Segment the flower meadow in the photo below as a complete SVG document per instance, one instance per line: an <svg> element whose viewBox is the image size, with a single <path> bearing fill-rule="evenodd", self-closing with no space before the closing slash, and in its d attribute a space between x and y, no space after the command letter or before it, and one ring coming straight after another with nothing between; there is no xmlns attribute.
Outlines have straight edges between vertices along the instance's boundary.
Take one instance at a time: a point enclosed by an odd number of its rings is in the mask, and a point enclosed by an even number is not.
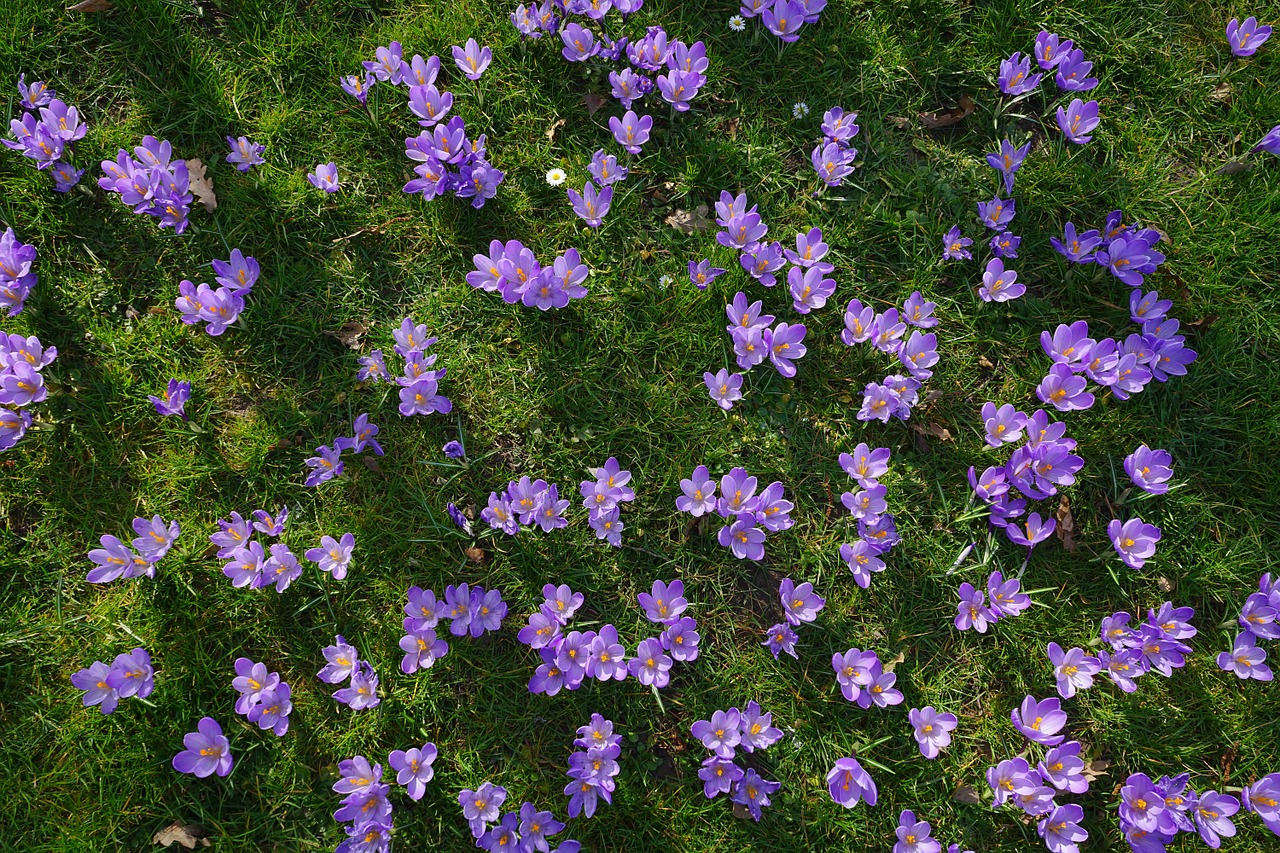
<svg viewBox="0 0 1280 853"><path fill-rule="evenodd" d="M313 3L301 12L148 1L61 10L25 3L1 16L0 85L9 87L0 190L0 752L10 784L0 818L15 849L258 849L563 851L871 848L904 852L1270 849L1280 843L1280 771L1274 667L1280 628L1276 289L1280 268L1280 70L1266 10L1115 3L1076 11L931 2L869 7L835 0L676 4L645 0L560 0L468 9Z"/></svg>

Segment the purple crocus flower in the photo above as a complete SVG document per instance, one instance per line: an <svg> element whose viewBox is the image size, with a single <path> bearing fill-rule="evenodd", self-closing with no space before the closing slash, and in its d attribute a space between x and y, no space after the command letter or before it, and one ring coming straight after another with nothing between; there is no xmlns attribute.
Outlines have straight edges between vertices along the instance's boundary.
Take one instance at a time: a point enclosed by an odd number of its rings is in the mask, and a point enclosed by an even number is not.
<svg viewBox="0 0 1280 853"><path fill-rule="evenodd" d="M1146 774L1134 773L1129 776L1120 791L1121 801L1119 808L1120 817L1123 822L1134 828L1148 832L1157 832L1160 823L1159 819L1165 808L1164 797L1156 789L1152 781Z"/></svg>
<svg viewBox="0 0 1280 853"><path fill-rule="evenodd" d="M780 584L779 593L786 621L794 626L815 620L819 611L825 606L825 599L815 593L812 583L806 582L796 585L791 578L786 578Z"/></svg>
<svg viewBox="0 0 1280 853"><path fill-rule="evenodd" d="M766 780L759 776L754 769L748 768L745 772L743 777L735 786L731 794L731 800L735 803L745 806L752 818L758 822L761 817L761 808L771 804L770 795L780 789L780 783ZM785 0L779 0L779 4L785 3L791 6L798 5Z"/></svg>
<svg viewBox="0 0 1280 853"><path fill-rule="evenodd" d="M258 701L251 707L246 715L250 722L256 722L262 730L271 730L278 738L287 733L289 725L288 717L292 709L291 690L288 684L282 682L274 687L265 689L258 694Z"/></svg>
<svg viewBox="0 0 1280 853"><path fill-rule="evenodd" d="M71 683L78 689L85 691L82 701L84 707L98 706L101 713L105 715L113 713L117 708L120 696L117 690L109 684L108 677L112 670L108 665L100 661L96 661L88 667L82 669L71 675Z"/></svg>
<svg viewBox="0 0 1280 853"><path fill-rule="evenodd" d="M433 85L414 85L409 88L408 105L410 112L418 118L418 124L425 128L433 128L446 118L454 103L454 98L451 92L442 91ZM438 172L439 160L433 156L424 156L424 153L434 151L432 145L428 144L434 138L421 133L419 137L405 140L407 156L424 164L435 162L437 166L429 170L434 174ZM418 173L425 178L429 175Z"/></svg>
<svg viewBox="0 0 1280 853"><path fill-rule="evenodd" d="M727 369L721 369L716 373L704 372L703 379L711 398L718 406L726 411L730 410L735 402L742 399L743 395L741 390L744 377L741 373L730 374Z"/></svg>
<svg viewBox="0 0 1280 853"><path fill-rule="evenodd" d="M931 706L927 706L922 709L911 709L908 714L909 720L914 729L913 734L918 744L921 754L927 759L936 759L942 749L951 744L951 733L958 725L957 716L949 713L939 713Z"/></svg>
<svg viewBox="0 0 1280 853"><path fill-rule="evenodd" d="M358 75L347 75L340 78L340 84L343 90L354 97L362 104L366 104L369 90L378 80L372 73L367 73L362 77Z"/></svg>
<svg viewBox="0 0 1280 853"><path fill-rule="evenodd" d="M592 182L587 181L581 193L571 188L566 192L575 213L590 227L599 227L610 208L613 196L613 188L608 186L599 191Z"/></svg>
<svg viewBox="0 0 1280 853"><path fill-rule="evenodd" d="M1017 281L1017 275L1015 271L1006 269L1001 259L995 257L987 263L983 276L983 284L978 291L980 298L987 302L1003 302L1020 297L1025 293L1026 289L1025 285Z"/></svg>
<svg viewBox="0 0 1280 853"><path fill-rule="evenodd" d="M646 619L657 624L669 625L677 621L688 607L688 601L683 597L684 587L682 580L674 580L668 585L660 579L653 582L650 593L639 593L638 602L645 611Z"/></svg>
<svg viewBox="0 0 1280 853"><path fill-rule="evenodd" d="M769 359L784 378L793 378L797 372L792 360L803 357L807 350L803 343L807 330L805 325L780 322L772 331L769 347Z"/></svg>
<svg viewBox="0 0 1280 853"><path fill-rule="evenodd" d="M653 124L652 116L640 116L628 109L620 121L617 117L610 117L609 122L610 129L616 141L630 154L639 154L643 145L648 141Z"/></svg>
<svg viewBox="0 0 1280 853"><path fill-rule="evenodd" d="M1063 742L1064 737L1059 733L1067 722L1067 715L1061 708L1059 698L1053 697L1038 701L1033 696L1027 695L1019 707L1011 712L1011 719L1014 727L1030 741L1048 746L1055 746Z"/></svg>
<svg viewBox="0 0 1280 853"><path fill-rule="evenodd" d="M1054 674L1059 694L1064 698L1071 698L1077 691L1090 688L1093 684L1093 677L1101 670L1098 659L1085 653L1080 647L1074 647L1065 652L1056 642L1050 642L1047 647L1049 658L1054 667Z"/></svg>
<svg viewBox="0 0 1280 853"><path fill-rule="evenodd" d="M438 750L434 743L423 743L421 748L414 747L408 750L394 750L388 756L389 767L397 773L396 781L407 788L407 793L412 800L417 801L424 797L426 784L434 778L434 770L432 766L438 755Z"/></svg>
<svg viewBox="0 0 1280 853"><path fill-rule="evenodd" d="M972 628L980 633L985 633L989 624L988 613L985 603L985 596L983 592L975 588L972 584L966 582L961 584L957 591L959 598L957 613L954 624L958 630L967 630Z"/></svg>
<svg viewBox="0 0 1280 853"><path fill-rule="evenodd" d="M681 480L680 485L684 495L676 499L676 508L683 512L688 512L695 518L716 511L716 481L711 478L706 465L699 465L694 470L690 478Z"/></svg>
<svg viewBox="0 0 1280 853"><path fill-rule="evenodd" d="M678 112L687 111L690 107L690 103L706 80L704 75L695 71L673 70L667 74L658 76L656 80L657 87L663 99L669 103Z"/></svg>
<svg viewBox="0 0 1280 853"><path fill-rule="evenodd" d="M667 625L658 638L662 646L675 661L694 661L699 656L698 645L700 641L700 635L696 632L697 622L691 617L685 616Z"/></svg>
<svg viewBox="0 0 1280 853"><path fill-rule="evenodd" d="M1008 95L1016 96L1035 89L1039 84L1043 76L1041 73L1031 74L1031 56L1024 56L1019 52L1015 52L1007 59L1001 61L997 81L1002 92Z"/></svg>
<svg viewBox="0 0 1280 853"><path fill-rule="evenodd" d="M315 187L329 194L336 193L340 187L336 164L331 162L318 164L313 172L307 175L308 181Z"/></svg>
<svg viewBox="0 0 1280 853"><path fill-rule="evenodd" d="M1057 108L1056 114L1058 125L1068 140L1076 144L1085 144L1092 140L1091 134L1099 126L1099 106L1096 100L1085 102L1078 98L1072 100L1066 110L1061 107Z"/></svg>
<svg viewBox="0 0 1280 853"><path fill-rule="evenodd" d="M988 614L993 620L1009 616L1016 616L1031 606L1029 596L1021 591L1021 582L1019 578L1004 579L1003 574L998 570L992 572L987 581L987 593L989 600Z"/></svg>
<svg viewBox="0 0 1280 853"><path fill-rule="evenodd" d="M374 61L363 61L362 66L379 80L389 82L393 85L398 85L402 82L404 65L402 47L398 41L392 41L389 45L376 47Z"/></svg>
<svg viewBox="0 0 1280 853"><path fill-rule="evenodd" d="M869 587L871 573L884 571L885 563L880 558L883 552L880 548L866 541L860 539L852 543L842 544L839 549L839 556L849 568L857 584L864 589Z"/></svg>
<svg viewBox="0 0 1280 853"><path fill-rule="evenodd" d="M591 641L589 647L589 656L586 666L585 675L601 681L615 680L620 681L625 679L628 672L626 660L625 647L620 643L616 628L612 625L605 625Z"/></svg>
<svg viewBox="0 0 1280 853"><path fill-rule="evenodd" d="M1161 537L1161 530L1157 526L1146 523L1138 516L1126 522L1114 519L1108 524L1108 535L1116 552L1127 567L1134 569L1142 568L1146 560L1155 554L1157 544Z"/></svg>
<svg viewBox="0 0 1280 853"><path fill-rule="evenodd" d="M1256 17L1250 16L1241 24L1237 18L1231 19L1226 28L1226 36L1233 54L1238 57L1250 57L1270 38L1273 29L1269 26L1259 26Z"/></svg>
<svg viewBox="0 0 1280 853"><path fill-rule="evenodd" d="M1002 258L1018 258L1017 250L1020 245L1022 238L1007 230L993 236L989 242L990 247L995 255Z"/></svg>
<svg viewBox="0 0 1280 853"><path fill-rule="evenodd" d="M962 236L959 226L952 226L945 234L943 240L944 249L943 260L972 260L972 253L966 248L973 243L972 239Z"/></svg>
<svg viewBox="0 0 1280 853"><path fill-rule="evenodd" d="M709 720L697 720L691 727L691 734L701 741L704 747L710 750L718 757L724 759L733 759L735 750L741 739L740 726L741 718L738 709L732 708L727 711L715 710Z"/></svg>
<svg viewBox="0 0 1280 853"><path fill-rule="evenodd" d="M1050 853L1079 853L1079 844L1089 838L1088 832L1080 825L1084 816L1083 810L1078 804L1067 804L1061 806L1053 805L1051 809L1037 825L1037 832L1043 838Z"/></svg>
<svg viewBox="0 0 1280 853"><path fill-rule="evenodd" d="M345 704L353 710L362 710L376 707L381 701L377 694L379 680L371 665L364 661L360 661L350 676L350 686L339 690L333 694L333 698L340 703Z"/></svg>
<svg viewBox="0 0 1280 853"><path fill-rule="evenodd" d="M1003 404L998 407L994 402L985 402L982 407L980 414L984 427L986 445L994 448L1006 443L1013 443L1022 439L1027 422L1027 415L1010 404Z"/></svg>
<svg viewBox="0 0 1280 853"><path fill-rule="evenodd" d="M840 453L837 461L845 472L864 488L870 488L878 484L878 478L884 476L888 471L888 464L891 454L888 448L870 449L866 443L859 443L852 454Z"/></svg>
<svg viewBox="0 0 1280 853"><path fill-rule="evenodd" d="M1075 366L1087 362L1090 351L1095 342L1088 337L1088 322L1082 320L1069 324L1059 324L1052 335L1046 330L1041 333L1040 341L1042 349L1052 362Z"/></svg>
<svg viewBox="0 0 1280 853"><path fill-rule="evenodd" d="M1096 261L1125 283L1136 287L1143 283L1143 273L1140 269L1153 260L1150 244L1139 237L1116 237L1096 253Z"/></svg>
<svg viewBox="0 0 1280 853"><path fill-rule="evenodd" d="M869 806L874 806L878 798L878 791L873 780L854 756L838 759L826 776L828 791L833 801L846 808L852 808L862 799Z"/></svg>
<svg viewBox="0 0 1280 853"><path fill-rule="evenodd" d="M1134 484L1146 492L1153 494L1163 494L1168 492L1168 481L1172 476L1173 472L1171 467L1172 457L1167 451L1150 449L1144 442L1132 453L1125 457L1124 467Z"/></svg>
<svg viewBox="0 0 1280 853"><path fill-rule="evenodd" d="M1062 57L1056 71L1055 80L1060 89L1068 91L1087 91L1096 87L1099 83L1098 78L1088 76L1092 70L1093 63L1085 59L1082 50L1076 49L1070 51Z"/></svg>
<svg viewBox="0 0 1280 853"><path fill-rule="evenodd" d="M1050 237L1050 242L1053 248L1069 260L1081 264L1094 262L1095 258L1094 251L1098 246L1102 245L1103 239L1097 229L1078 234L1073 223L1067 222L1064 227L1064 235L1062 241L1055 237Z"/></svg>
<svg viewBox="0 0 1280 853"><path fill-rule="evenodd" d="M148 394L148 399L153 405L158 414L163 416L176 415L188 420L184 409L185 403L190 400L191 386L188 381L170 378L167 389L161 397Z"/></svg>
<svg viewBox="0 0 1280 853"><path fill-rule="evenodd" d="M854 172L853 162L857 153L856 149L846 148L834 141L815 147L811 153L811 163L814 170L823 182L828 186L837 187L842 185L843 179Z"/></svg>
<svg viewBox="0 0 1280 853"><path fill-rule="evenodd" d="M1003 178L1006 194L1012 194L1016 173L1020 168L1028 153L1031 146L1030 141L1021 147L1015 147L1008 139L1002 139L998 151L987 154L986 160L989 165L1000 172Z"/></svg>
<svg viewBox="0 0 1280 853"><path fill-rule="evenodd" d="M327 662L325 667L316 676L321 680L331 684L337 684L349 679L359 663L358 652L355 647L347 643L342 635L336 635L334 644L325 648L322 652Z"/></svg>
<svg viewBox="0 0 1280 853"><path fill-rule="evenodd" d="M1164 320L1168 311L1172 306L1172 300L1162 300L1157 291L1144 292L1139 289L1130 293L1130 318L1135 323L1142 324Z"/></svg>
<svg viewBox="0 0 1280 853"><path fill-rule="evenodd" d="M137 536L130 544L145 558L153 563L166 556L181 531L177 520L166 523L158 513L150 519L140 517L133 519L132 526Z"/></svg>
<svg viewBox="0 0 1280 853"><path fill-rule="evenodd" d="M666 687L670 680L670 670L673 664L673 659L664 653L660 641L655 638L646 638L638 644L635 655L628 662L628 673L645 686L652 686L659 689Z"/></svg>
<svg viewBox="0 0 1280 853"><path fill-rule="evenodd" d="M724 273L724 269L711 267L710 261L704 259L698 262L688 261L688 272L690 280L699 290L703 290L720 275Z"/></svg>
<svg viewBox="0 0 1280 853"><path fill-rule="evenodd" d="M223 574L232 580L233 586L240 588L258 588L265 584L264 572L266 557L263 547L260 543L251 541L246 546L234 549L230 555L231 560L223 566Z"/></svg>
<svg viewBox="0 0 1280 853"><path fill-rule="evenodd" d="M1280 125L1276 125L1262 137L1256 145L1251 150L1252 153L1264 152L1274 154L1280 157Z"/></svg>
<svg viewBox="0 0 1280 853"><path fill-rule="evenodd" d="M470 38L465 42L465 47L452 46L452 55L457 66L469 80L478 81L492 61L492 51L487 47L481 47L474 38Z"/></svg>
<svg viewBox="0 0 1280 853"><path fill-rule="evenodd" d="M843 653L834 653L832 659L832 667L836 675L837 682L845 699L852 702L860 700L862 688L871 686L883 672L881 661L873 651L863 651L854 647Z"/></svg>
<svg viewBox="0 0 1280 853"><path fill-rule="evenodd" d="M1082 745L1077 741L1069 741L1046 750L1044 760L1037 765L1037 769L1044 780L1050 783L1059 790L1064 790L1078 794L1083 793L1089 788L1089 779L1084 775L1085 763L1080 756Z"/></svg>
<svg viewBox="0 0 1280 853"><path fill-rule="evenodd" d="M792 0L776 0L771 7L764 9L761 15L762 22L768 31L778 37L785 43L797 41L799 37L798 32L805 22L806 13L804 6Z"/></svg>
<svg viewBox="0 0 1280 853"><path fill-rule="evenodd" d="M355 539L352 533L346 532L337 540L330 536L322 536L320 546L306 551L304 556L311 562L315 562L322 571L330 572L335 580L340 580L344 579L348 571L355 543Z"/></svg>
<svg viewBox="0 0 1280 853"><path fill-rule="evenodd" d="M767 534L754 523L754 513L748 512L736 518L731 524L720 527L717 538L720 545L729 549L737 559L761 560L765 553L763 545Z"/></svg>
<svg viewBox="0 0 1280 853"><path fill-rule="evenodd" d="M236 165L237 170L243 173L248 172L251 167L265 163L265 159L261 156L265 151L265 145L251 142L247 137L243 136L234 139L228 135L227 141L232 151L226 156L226 161Z"/></svg>
<svg viewBox="0 0 1280 853"><path fill-rule="evenodd" d="M1042 519L1038 512L1032 512L1027 517L1025 521L1019 524L1010 523L1005 526L1006 535L1014 544L1024 545L1030 549L1053 534L1057 524L1054 518Z"/></svg>
<svg viewBox="0 0 1280 853"><path fill-rule="evenodd" d="M1002 761L997 765L986 770L986 779L994 795L993 805L998 808L1016 794L1031 793L1041 782L1039 774L1031 768L1024 758L1019 757Z"/></svg>
<svg viewBox="0 0 1280 853"><path fill-rule="evenodd" d="M488 824L498 821L501 807L509 794L505 788L486 781L475 790L465 789L458 795L458 801L463 811L463 816L469 823L473 838L480 838Z"/></svg>
<svg viewBox="0 0 1280 853"><path fill-rule="evenodd" d="M793 300L793 307L798 313L806 314L813 310L822 308L834 293L836 286L834 279L826 278L824 270L817 265L806 268L794 267L789 270L787 276L789 291Z"/></svg>
<svg viewBox="0 0 1280 853"><path fill-rule="evenodd" d="M774 625L768 630L766 640L761 644L768 648L777 661L780 652L785 652L798 660L798 656L795 650L795 645L798 640L798 636L786 622Z"/></svg>
<svg viewBox="0 0 1280 853"><path fill-rule="evenodd" d="M1232 651L1219 653L1217 663L1221 670L1234 673L1240 679L1254 679L1260 681L1271 681L1274 677L1271 668L1265 665L1266 651L1256 645L1256 639L1253 633L1245 629L1235 637Z"/></svg>
<svg viewBox="0 0 1280 853"><path fill-rule="evenodd" d="M563 43L562 55L568 62L580 62L585 61L599 52L600 45L592 31L574 22L570 22L559 32Z"/></svg>
<svg viewBox="0 0 1280 853"><path fill-rule="evenodd" d="M1042 379L1036 390L1037 397L1043 402L1051 404L1061 412L1088 409L1094 404L1095 396L1086 390L1088 383L1086 379L1073 373L1069 365L1062 363L1052 364L1048 375Z"/></svg>
<svg viewBox="0 0 1280 853"><path fill-rule="evenodd" d="M28 86L25 82L25 73L21 73L17 85L20 94L19 105L25 111L35 111L40 107L48 104L58 94L43 81L34 81Z"/></svg>
<svg viewBox="0 0 1280 853"><path fill-rule="evenodd" d="M206 777L215 773L222 778L230 773L233 762L228 739L224 735L218 723L210 717L204 717L197 723L197 730L184 735L184 750L173 757L172 765L179 773L190 773L200 778Z"/></svg>
<svg viewBox="0 0 1280 853"><path fill-rule="evenodd" d="M435 630L422 624L423 621L407 616L404 620L404 627L407 632L399 641L399 648L405 652L400 665L401 671L410 675L421 669L431 668L434 662L448 653L449 647L446 641L437 637Z"/></svg>
<svg viewBox="0 0 1280 853"><path fill-rule="evenodd" d="M897 840L893 848L893 853L941 853L941 843L931 837L931 827L929 823L924 821L917 821L914 813L910 810L903 810L899 817L899 825L895 831Z"/></svg>
<svg viewBox="0 0 1280 853"><path fill-rule="evenodd" d="M1041 30L1036 38L1034 54L1041 68L1047 71L1052 70L1073 47L1073 42L1069 40L1060 42L1057 34Z"/></svg>
<svg viewBox="0 0 1280 853"><path fill-rule="evenodd" d="M776 272L782 269L786 264L781 244L775 241L767 243L761 242L743 250L739 257L739 261L741 268L766 287L774 287L777 282Z"/></svg>
<svg viewBox="0 0 1280 853"><path fill-rule="evenodd" d="M1248 596L1239 614L1238 623L1247 631L1263 639L1280 639L1280 625L1277 621L1280 617L1280 602L1273 603L1273 597L1262 591ZM1181 639L1177 634L1168 631L1162 622L1157 620L1152 624L1157 624L1170 636Z"/></svg>
<svg viewBox="0 0 1280 853"><path fill-rule="evenodd" d="M745 771L731 760L718 757L713 755L702 762L698 775L704 784L704 796L709 799L731 791L736 783L743 778Z"/></svg>
<svg viewBox="0 0 1280 853"><path fill-rule="evenodd" d="M1016 213L1016 201L1012 199L1002 199L997 195L987 202L978 202L978 216L988 228L1001 232L1005 230L1005 226L1013 219Z"/></svg>
<svg viewBox="0 0 1280 853"><path fill-rule="evenodd" d="M1239 812L1240 802L1235 796L1217 793L1211 789L1199 793L1193 808L1192 815L1196 829L1202 841L1215 850L1221 846L1221 837L1233 837L1236 833L1236 828L1230 817Z"/></svg>

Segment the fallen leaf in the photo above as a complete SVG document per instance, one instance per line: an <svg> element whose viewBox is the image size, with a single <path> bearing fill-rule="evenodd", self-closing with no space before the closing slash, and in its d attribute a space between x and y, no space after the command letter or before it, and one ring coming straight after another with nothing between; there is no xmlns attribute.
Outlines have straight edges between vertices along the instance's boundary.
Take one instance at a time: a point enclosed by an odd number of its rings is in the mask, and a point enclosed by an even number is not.
<svg viewBox="0 0 1280 853"><path fill-rule="evenodd" d="M751 819L752 817L750 811L745 805L734 802L732 808L732 813L735 818L742 820Z"/></svg>
<svg viewBox="0 0 1280 853"><path fill-rule="evenodd" d="M936 388L929 391L926 395L923 402L927 405L941 398L946 393L942 390Z"/></svg>
<svg viewBox="0 0 1280 853"><path fill-rule="evenodd" d="M1064 549L1070 553L1074 553L1078 550L1074 540L1074 522L1068 497L1063 494L1060 499L1055 515L1057 523L1055 532L1062 544Z"/></svg>
<svg viewBox="0 0 1280 853"><path fill-rule="evenodd" d="M467 558L474 563L481 564L485 562L486 556L484 550L476 546L472 546L463 550Z"/></svg>
<svg viewBox="0 0 1280 853"><path fill-rule="evenodd" d="M709 222L707 218L708 205L702 204L692 211L678 209L665 218L666 223L687 235L697 232L705 232L709 226Z"/></svg>
<svg viewBox="0 0 1280 853"><path fill-rule="evenodd" d="M973 113L977 107L971 96L964 94L959 98L958 106L952 108L939 110L932 112L919 114L920 121L926 128L932 130L945 128L956 124Z"/></svg>
<svg viewBox="0 0 1280 853"><path fill-rule="evenodd" d="M1224 81L1218 84L1210 93L1208 97L1211 100L1226 102L1230 100L1232 95L1232 88L1230 84Z"/></svg>
<svg viewBox="0 0 1280 853"><path fill-rule="evenodd" d="M193 158L185 161L189 174L189 187L194 196L201 202L210 214L217 208L217 201L211 178L206 177L206 167L199 158Z"/></svg>
<svg viewBox="0 0 1280 853"><path fill-rule="evenodd" d="M970 805L981 805L981 797L975 787L967 785L963 785L956 788L952 796L953 801Z"/></svg>
<svg viewBox="0 0 1280 853"><path fill-rule="evenodd" d="M139 318L140 316L139 312L131 305L126 307L125 314L126 319L134 320Z"/></svg>
<svg viewBox="0 0 1280 853"><path fill-rule="evenodd" d="M1194 328L1200 331L1206 330L1219 319L1220 315L1216 314L1209 314L1197 320L1187 323L1188 328Z"/></svg>
<svg viewBox="0 0 1280 853"><path fill-rule="evenodd" d="M739 129L739 120L736 118L731 118L722 125L722 131L726 137L732 140L737 138Z"/></svg>
<svg viewBox="0 0 1280 853"><path fill-rule="evenodd" d="M335 338L350 349L358 349L361 338L370 330L360 321L353 320L346 323L336 331L325 331L324 334Z"/></svg>
<svg viewBox="0 0 1280 853"><path fill-rule="evenodd" d="M1157 587L1160 592L1167 594L1173 592L1175 585L1174 581L1162 576L1158 576L1156 579Z"/></svg>
<svg viewBox="0 0 1280 853"><path fill-rule="evenodd" d="M898 130L909 130L912 126L912 121L908 118L900 116L890 116L889 120Z"/></svg>
<svg viewBox="0 0 1280 853"><path fill-rule="evenodd" d="M383 473L381 468L375 457L367 455L362 455L361 458L367 468L373 472L380 475Z"/></svg>
<svg viewBox="0 0 1280 853"><path fill-rule="evenodd" d="M1090 783L1101 776L1107 775L1107 771L1111 763L1109 760L1099 759L1089 763L1081 773Z"/></svg>
<svg viewBox="0 0 1280 853"><path fill-rule="evenodd" d="M603 107L608 101L602 96L593 92L589 92L584 95L584 101L589 116L593 115Z"/></svg>
<svg viewBox="0 0 1280 853"><path fill-rule="evenodd" d="M558 129L566 124L566 119L560 118L553 122L544 135L550 142L554 142L555 136Z"/></svg>
<svg viewBox="0 0 1280 853"><path fill-rule="evenodd" d="M978 362L979 366L985 369L994 369L995 365L985 356L980 356Z"/></svg>
<svg viewBox="0 0 1280 853"><path fill-rule="evenodd" d="M905 649L898 653L895 657L890 660L882 662L882 667L884 672L893 672L897 665L905 661L906 657L906 653Z"/></svg>
<svg viewBox="0 0 1280 853"><path fill-rule="evenodd" d="M167 848L175 843L189 850L195 849L197 845L210 848L211 842L205 837L209 833L204 827L193 824L182 824L176 821L169 826L163 829L153 837L153 842Z"/></svg>
<svg viewBox="0 0 1280 853"><path fill-rule="evenodd" d="M113 4L108 0L83 0L83 1L67 8L66 11L72 12L91 13L101 12L111 9Z"/></svg>
<svg viewBox="0 0 1280 853"><path fill-rule="evenodd" d="M1227 163L1215 171L1216 175L1232 175L1251 170L1255 166L1252 161L1235 160Z"/></svg>

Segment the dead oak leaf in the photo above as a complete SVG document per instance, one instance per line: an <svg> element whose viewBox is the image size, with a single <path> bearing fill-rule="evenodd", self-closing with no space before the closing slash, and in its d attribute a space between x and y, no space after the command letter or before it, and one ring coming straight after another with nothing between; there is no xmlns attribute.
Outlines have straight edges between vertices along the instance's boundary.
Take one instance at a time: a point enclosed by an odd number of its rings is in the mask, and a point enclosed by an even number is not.
<svg viewBox="0 0 1280 853"><path fill-rule="evenodd" d="M1075 529L1073 517L1071 512L1069 499L1064 494L1060 499L1055 515L1057 523L1055 531L1065 550L1074 554L1078 550L1074 540L1074 533Z"/></svg>
<svg viewBox="0 0 1280 853"><path fill-rule="evenodd" d="M920 113L919 118L922 124L929 130L942 129L956 124L972 114L976 110L976 105L971 96L964 94L958 99L958 106L926 113Z"/></svg>
<svg viewBox="0 0 1280 853"><path fill-rule="evenodd" d="M584 95L584 102L589 116L593 115L601 109L607 102L606 98L594 92L589 92Z"/></svg>
<svg viewBox="0 0 1280 853"><path fill-rule="evenodd" d="M194 158L185 161L189 175L189 187L191 192L204 206L210 214L217 208L217 201L213 186L212 178L206 177L206 165L198 158Z"/></svg>
<svg viewBox="0 0 1280 853"><path fill-rule="evenodd" d="M369 328L360 321L353 320L345 323L337 331L327 330L323 334L335 338L350 349L358 349L362 337L368 332Z"/></svg>
<svg viewBox="0 0 1280 853"><path fill-rule="evenodd" d="M153 836L153 842L167 848L174 844L190 850L195 849L197 845L210 848L211 844L207 838L208 832L204 827L193 824L182 824L176 821Z"/></svg>
<svg viewBox="0 0 1280 853"><path fill-rule="evenodd" d="M707 205L701 204L693 211L678 209L665 218L665 222L685 234L690 235L696 232L705 232L709 226L707 215L709 210Z"/></svg>

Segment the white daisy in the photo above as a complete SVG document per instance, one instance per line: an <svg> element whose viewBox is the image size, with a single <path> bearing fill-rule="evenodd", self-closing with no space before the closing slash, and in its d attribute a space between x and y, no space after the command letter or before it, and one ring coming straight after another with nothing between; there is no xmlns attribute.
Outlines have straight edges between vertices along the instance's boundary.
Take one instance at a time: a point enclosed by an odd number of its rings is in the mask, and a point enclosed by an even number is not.
<svg viewBox="0 0 1280 853"><path fill-rule="evenodd" d="M793 105L792 111L793 117L798 120L805 117L809 114L810 109L806 102L798 102Z"/></svg>
<svg viewBox="0 0 1280 853"><path fill-rule="evenodd" d="M744 18L740 15L733 15L728 22L729 29L735 32L740 32L744 30L746 26Z"/></svg>
<svg viewBox="0 0 1280 853"><path fill-rule="evenodd" d="M673 277L668 274L663 274L658 280L658 286L662 289L668 289L673 283Z"/></svg>
<svg viewBox="0 0 1280 853"><path fill-rule="evenodd" d="M547 183L551 186L559 186L565 182L567 178L566 172L559 168L553 168L547 172L545 178Z"/></svg>

